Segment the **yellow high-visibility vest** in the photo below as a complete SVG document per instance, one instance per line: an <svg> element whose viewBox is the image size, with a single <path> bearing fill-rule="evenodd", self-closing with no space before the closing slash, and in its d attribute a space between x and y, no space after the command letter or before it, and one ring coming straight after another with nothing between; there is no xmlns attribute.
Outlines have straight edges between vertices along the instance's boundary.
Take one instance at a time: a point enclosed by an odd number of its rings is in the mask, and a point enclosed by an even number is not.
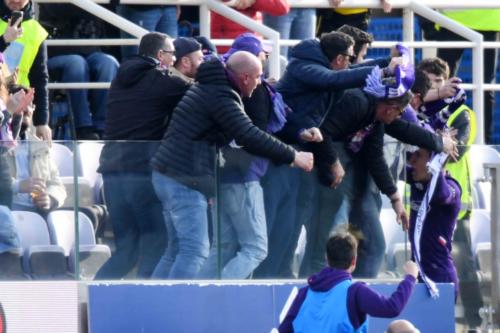
<svg viewBox="0 0 500 333"><path fill-rule="evenodd" d="M12 42L4 52L5 54L10 47L14 47L13 44L22 50L22 55L20 55L20 60L18 65L19 71L17 83L29 87L30 83L28 77L31 67L38 52L39 48L43 41L47 38L48 34L46 30L34 19L29 19L21 23L23 33L21 37ZM7 27L7 22L0 20L0 35L3 35Z"/></svg>
<svg viewBox="0 0 500 333"><path fill-rule="evenodd" d="M461 209L458 216L458 220L462 219L466 214L472 210L472 180L470 162L470 153L468 149L465 154L456 162L449 160L446 164L445 168L456 181L460 184L462 192L461 195ZM453 122L460 113L467 112L470 120L470 135L467 143L464 143L469 147L474 142L476 135L476 119L474 111L473 111L465 105L463 105L455 111L450 117L447 122L447 127L453 127Z"/></svg>
<svg viewBox="0 0 500 333"><path fill-rule="evenodd" d="M461 24L474 30L483 31L500 31L500 9L471 9L467 10L444 10L443 13L446 16L456 21Z"/></svg>
<svg viewBox="0 0 500 333"><path fill-rule="evenodd" d="M334 11L342 15L351 15L363 13L368 12L368 9L366 8L335 8Z"/></svg>

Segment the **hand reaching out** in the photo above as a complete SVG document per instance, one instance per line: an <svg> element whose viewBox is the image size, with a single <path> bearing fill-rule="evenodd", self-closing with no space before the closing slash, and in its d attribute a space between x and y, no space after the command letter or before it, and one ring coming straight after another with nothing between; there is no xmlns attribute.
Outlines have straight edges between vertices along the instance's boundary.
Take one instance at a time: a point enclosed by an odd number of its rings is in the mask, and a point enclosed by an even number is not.
<svg viewBox="0 0 500 333"><path fill-rule="evenodd" d="M307 129L303 130L300 134L300 139L306 142L321 142L323 141L323 137L320 130L316 127L314 127Z"/></svg>
<svg viewBox="0 0 500 333"><path fill-rule="evenodd" d="M306 152L296 152L294 161L292 164L292 166L298 167L302 169L307 172L311 171L314 165L314 158L312 153Z"/></svg>
<svg viewBox="0 0 500 333"><path fill-rule="evenodd" d="M340 5L343 0L329 0L329 3L332 8L336 8Z"/></svg>
<svg viewBox="0 0 500 333"><path fill-rule="evenodd" d="M334 179L330 186L330 187L335 189L342 181L345 175L345 170L344 170L342 165L338 159L331 167L331 173Z"/></svg>
<svg viewBox="0 0 500 333"><path fill-rule="evenodd" d="M443 143L443 152L449 155L452 160L457 161L458 157L458 151L457 142L455 138L457 131L458 133L457 129L452 129L448 131L443 131L439 133L441 135Z"/></svg>
<svg viewBox="0 0 500 333"><path fill-rule="evenodd" d="M408 230L409 226L409 220L401 198L398 192L395 192L394 194L390 196L391 203L393 209L396 214L396 219L397 223L402 225L404 231Z"/></svg>
<svg viewBox="0 0 500 333"><path fill-rule="evenodd" d="M392 5L389 0L381 0L384 13L390 13L392 9Z"/></svg>

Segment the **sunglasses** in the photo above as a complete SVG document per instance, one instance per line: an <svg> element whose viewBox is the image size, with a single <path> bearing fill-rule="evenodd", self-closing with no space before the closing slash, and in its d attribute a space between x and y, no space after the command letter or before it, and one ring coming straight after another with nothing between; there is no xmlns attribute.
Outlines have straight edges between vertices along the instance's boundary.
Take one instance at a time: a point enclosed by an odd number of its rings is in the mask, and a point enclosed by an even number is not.
<svg viewBox="0 0 500 333"><path fill-rule="evenodd" d="M348 59L350 63L354 63L356 59L356 56L355 55L343 54L342 55Z"/></svg>

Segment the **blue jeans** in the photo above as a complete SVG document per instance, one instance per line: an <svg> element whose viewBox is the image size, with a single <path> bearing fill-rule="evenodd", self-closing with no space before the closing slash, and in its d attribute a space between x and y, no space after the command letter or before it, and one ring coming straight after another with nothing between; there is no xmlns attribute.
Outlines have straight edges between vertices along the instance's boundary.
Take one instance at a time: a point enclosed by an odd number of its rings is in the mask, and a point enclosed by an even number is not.
<svg viewBox="0 0 500 333"><path fill-rule="evenodd" d="M117 8L117 13L121 16L149 31L155 31L167 34L172 38L176 38L178 34L177 17L177 13L176 6L145 6L123 5L119 5ZM137 54L138 52L138 46L121 46L122 60ZM121 30L121 38L133 38L132 36Z"/></svg>
<svg viewBox="0 0 500 333"><path fill-rule="evenodd" d="M0 206L0 253L19 248L21 247L19 236L15 227L14 219L9 208L5 206Z"/></svg>
<svg viewBox="0 0 500 333"><path fill-rule="evenodd" d="M166 237L161 204L154 192L151 182L151 175L147 173L103 173L104 192L113 230L116 248L112 256L97 273L96 279L121 279L137 265L137 277L142 278L149 278L166 246Z"/></svg>
<svg viewBox="0 0 500 333"><path fill-rule="evenodd" d="M153 171L152 180L155 191L163 206L163 214L168 236L168 246L153 273L153 278L184 279L191 279L197 276L209 253L207 202L205 196L198 191L194 190L159 172Z"/></svg>
<svg viewBox="0 0 500 333"><path fill-rule="evenodd" d="M115 58L104 53L99 52L95 52L85 57L76 54L55 56L48 59L48 70L52 73L57 73L60 82L111 82L114 78L118 70L119 64ZM73 89L69 89L69 94L76 128L92 126L99 130L104 130L108 89L93 89L89 90Z"/></svg>
<svg viewBox="0 0 500 333"><path fill-rule="evenodd" d="M220 232L221 264L222 269L221 274L221 279L244 279L250 276L254 269L267 257L267 235L263 193L262 189L258 181L244 183L224 184L220 185L220 195L219 200L220 210ZM208 259L200 272L200 278L215 278L217 271L217 248L218 242L214 240ZM214 230L217 230L216 221L214 221Z"/></svg>
<svg viewBox="0 0 500 333"><path fill-rule="evenodd" d="M296 210L296 203L299 190L301 171L297 168L291 168L288 166L277 166L270 164L266 174L261 181L262 186L264 190L264 197L269 245L268 255L255 272L254 277L263 278L287 278L291 277L290 262L292 258L295 247L290 245L294 240L293 234L297 227ZM289 250L290 246L294 248ZM287 252L291 251L291 255Z"/></svg>
<svg viewBox="0 0 500 333"><path fill-rule="evenodd" d="M287 15L279 16L264 15L264 24L280 33L280 39L297 39L301 40L315 37L316 19L316 10L311 8L292 8ZM281 55L288 57L290 56L289 51L287 46L283 46L281 49Z"/></svg>

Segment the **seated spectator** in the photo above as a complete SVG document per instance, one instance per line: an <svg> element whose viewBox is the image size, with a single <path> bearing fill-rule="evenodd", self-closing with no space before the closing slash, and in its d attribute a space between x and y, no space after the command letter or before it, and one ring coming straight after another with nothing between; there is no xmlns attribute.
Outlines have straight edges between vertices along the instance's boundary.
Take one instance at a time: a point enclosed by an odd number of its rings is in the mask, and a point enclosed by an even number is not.
<svg viewBox="0 0 500 333"><path fill-rule="evenodd" d="M97 46L58 46L49 48L47 66L52 80L62 82L111 82L116 75L119 64L113 56L102 52L101 48ZM96 39L105 37L105 27L103 22L91 14L70 4L40 4L40 22L49 31L52 38L67 39ZM76 130L76 140L96 140L102 138L105 122L105 115L108 93L108 89L68 89Z"/></svg>
<svg viewBox="0 0 500 333"><path fill-rule="evenodd" d="M284 15L290 10L289 5L287 0L238 0L233 7L234 9L258 22L262 22L262 17L261 12L273 15ZM214 12L211 12L211 38L216 39L232 39L243 33L249 31L246 28L225 17ZM217 49L222 54L228 51L229 47L225 46L218 46Z"/></svg>
<svg viewBox="0 0 500 333"><path fill-rule="evenodd" d="M357 332L364 332L368 330L367 315L388 318L398 316L404 308L412 293L418 273L418 268L416 264L410 261L405 264L404 269L406 274L404 279L399 284L396 291L388 298L382 296L362 282L353 283L351 275L356 266L357 241L350 233L339 233L331 236L326 245L326 254L328 266L308 279L308 286L301 289L292 304L284 320L279 328L279 333L292 332L334 332L338 333Z"/></svg>
<svg viewBox="0 0 500 333"><path fill-rule="evenodd" d="M410 322L406 320L401 319L399 320L395 320L390 323L385 333L420 333L420 331Z"/></svg>
<svg viewBox="0 0 500 333"><path fill-rule="evenodd" d="M175 75L181 76L183 79L189 82L193 82L196 75L197 70L199 66L204 60L204 55L202 51L202 46L197 40L193 38L180 37L174 40L175 54L175 60L173 68L171 68L172 73Z"/></svg>
<svg viewBox="0 0 500 333"><path fill-rule="evenodd" d="M45 214L51 210L59 207L63 204L66 197L66 193L64 185L59 177L59 173L56 165L51 156L48 143L42 141L34 134L33 129L32 117L34 109L33 105L29 105L23 111L23 117L19 136L21 140L15 150L9 151L8 160L10 169L10 173L13 180L13 204L12 208L15 210L27 210L34 211ZM10 89L14 93L22 89L29 95L33 96L33 90L28 90L20 86L16 86Z"/></svg>

